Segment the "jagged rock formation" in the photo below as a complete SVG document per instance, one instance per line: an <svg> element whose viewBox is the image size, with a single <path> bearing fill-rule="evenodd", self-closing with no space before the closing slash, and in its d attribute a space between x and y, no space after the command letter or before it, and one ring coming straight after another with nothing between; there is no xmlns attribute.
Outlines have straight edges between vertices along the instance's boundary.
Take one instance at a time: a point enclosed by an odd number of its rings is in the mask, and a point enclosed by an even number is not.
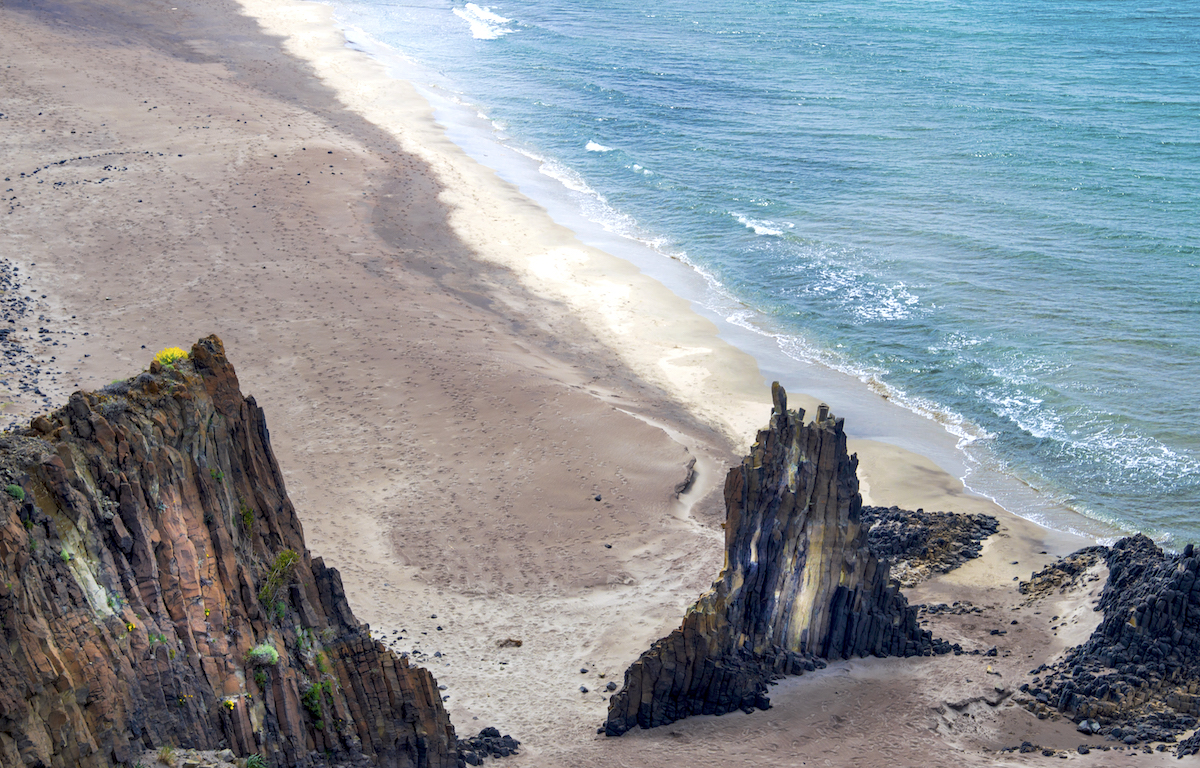
<svg viewBox="0 0 1200 768"><path fill-rule="evenodd" d="M211 336L194 345L189 358L92 393L75 393L65 408L34 420L32 430L0 437L0 474L8 488L0 496L0 613L5 641L0 647L0 763L4 766L108 766L129 761L145 747L230 748L239 755L262 753L273 766L321 766L337 764L450 767L458 765L455 736L432 676L374 642L347 605L339 574L306 551L300 523L287 497L261 409L242 394L219 339Z"/></svg>
<svg viewBox="0 0 1200 768"><path fill-rule="evenodd" d="M863 655L915 655L950 650L918 627L915 612L888 578L888 569L868 550L866 530L861 525L856 456L848 456L842 420L834 420L823 406L814 422L804 426L804 411L787 411L785 391L776 383L773 388L774 407L767 430L760 431L749 456L727 474L726 563L716 583L687 613L681 627L655 643L627 670L623 687L611 697L605 732L614 737L635 726L654 727L694 714L720 714L738 709L767 708L766 684L775 677L825 666L821 660Z"/></svg>
<svg viewBox="0 0 1200 768"><path fill-rule="evenodd" d="M943 574L980 555L983 540L999 529L998 519L990 515L943 512L864 506L861 513L862 524L868 531L868 545L875 556L889 565L891 574L903 587L911 587L935 574Z"/></svg>
<svg viewBox="0 0 1200 768"><path fill-rule="evenodd" d="M1200 560L1191 544L1179 555L1166 555L1149 539L1141 534L1118 541L1110 548L1089 548L1073 556L1103 554L1110 573L1098 604L1105 617L1086 643L1071 649L1060 662L1033 670L1034 679L1021 687L1030 696L1024 701L1031 710L1054 708L1088 724L1088 729L1130 744L1146 741L1174 740L1173 734L1195 726L1200 712Z"/></svg>

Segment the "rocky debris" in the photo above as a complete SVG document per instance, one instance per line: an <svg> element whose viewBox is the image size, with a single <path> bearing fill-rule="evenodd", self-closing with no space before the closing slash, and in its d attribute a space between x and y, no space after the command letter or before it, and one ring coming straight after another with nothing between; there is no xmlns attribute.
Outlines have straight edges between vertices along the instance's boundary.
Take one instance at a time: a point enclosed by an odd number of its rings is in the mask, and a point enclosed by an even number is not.
<svg viewBox="0 0 1200 768"><path fill-rule="evenodd" d="M498 729L490 726L481 730L477 736L458 740L457 744L460 760L467 765L478 766L483 764L483 758L490 757L499 758L517 754L520 742L509 735L501 735Z"/></svg>
<svg viewBox="0 0 1200 768"><path fill-rule="evenodd" d="M230 749L216 750L174 749L166 751L154 750L144 750L132 765L140 765L150 768L246 768L246 758L237 758Z"/></svg>
<svg viewBox="0 0 1200 768"><path fill-rule="evenodd" d="M1019 592L1028 597L1027 604L1055 593L1062 594L1075 587L1095 565L1103 561L1108 552L1108 548L1103 546L1094 546L1079 550L1047 566L1043 570L1033 574L1029 581L1019 583L1018 588ZM1095 575L1091 578L1097 579L1100 577Z"/></svg>
<svg viewBox="0 0 1200 768"><path fill-rule="evenodd" d="M387 651L351 613L339 574L306 551L301 526L285 490L261 409L242 394L219 339L211 336L193 346L189 357L97 392L75 392L66 406L33 421L32 428L0 440L0 465L12 481L0 498L0 764L95 768L133 761L145 750L169 746L262 755L269 764L306 767L349 764L456 767L455 735L430 674Z"/></svg>
<svg viewBox="0 0 1200 768"><path fill-rule="evenodd" d="M898 507L881 507L863 506L861 514L862 526L868 529L867 540L872 553L890 566L891 576L904 587L912 587L933 575L946 573L980 555L983 540L997 531L1000 523L991 515L904 510Z"/></svg>
<svg viewBox="0 0 1200 768"><path fill-rule="evenodd" d="M888 579L888 568L868 548L856 473L857 457L848 455L842 422L820 407L816 420L805 426L803 411L787 411L785 391L777 384L773 386L774 406L767 429L760 432L749 456L728 473L726 484L726 565L711 589L688 610L681 627L652 645L626 672L623 687L610 698L605 734L616 737L635 726L655 727L695 714L712 714L768 708L767 684L778 677L824 667L824 659L839 659L857 655L908 656L947 652L952 648L918 627L916 612Z"/></svg>
<svg viewBox="0 0 1200 768"><path fill-rule="evenodd" d="M1180 741L1176 749L1176 757L1181 758L1193 755L1200 755L1200 731L1198 731L1185 740Z"/></svg>
<svg viewBox="0 0 1200 768"><path fill-rule="evenodd" d="M1097 607L1105 616L1087 642L1069 650L1059 662L1030 671L1035 677L1021 688L1029 695L1022 702L1034 712L1050 709L1069 714L1076 721L1087 720L1090 731L1127 744L1174 741L1179 732L1195 727L1200 710L1200 559L1190 544L1181 555L1166 555L1147 537L1139 535L1120 540L1110 548L1092 547L1070 556L1067 565L1058 564L1058 571L1077 577L1088 557L1103 557L1110 573Z"/></svg>
<svg viewBox="0 0 1200 768"><path fill-rule="evenodd" d="M917 606L920 615L964 615L973 613L980 614L984 612L982 607L973 605L970 601L956 601L950 605L943 603Z"/></svg>
<svg viewBox="0 0 1200 768"><path fill-rule="evenodd" d="M60 377L65 377L59 356L66 354L66 337L76 335L59 329L50 315L47 303L29 288L27 277L18 266L8 259L0 257L0 410L5 411L4 423L0 427L9 430L18 428L30 415L49 410L61 390Z"/></svg>

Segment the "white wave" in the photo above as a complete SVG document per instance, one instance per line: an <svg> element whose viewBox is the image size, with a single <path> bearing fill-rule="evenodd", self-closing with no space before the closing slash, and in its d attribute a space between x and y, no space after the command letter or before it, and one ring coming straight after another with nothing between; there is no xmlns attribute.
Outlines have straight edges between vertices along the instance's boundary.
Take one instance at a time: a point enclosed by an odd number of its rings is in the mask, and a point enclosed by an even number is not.
<svg viewBox="0 0 1200 768"><path fill-rule="evenodd" d="M729 212L735 219L744 226L759 235L772 236L778 237L783 235L786 229L794 228L794 224L788 223L779 223L770 221L753 219L734 212Z"/></svg>
<svg viewBox="0 0 1200 768"><path fill-rule="evenodd" d="M468 3L462 8L454 8L453 13L469 24L473 38L481 40L492 40L515 31L505 26L512 21L493 12L490 7L481 7L473 3Z"/></svg>
<svg viewBox="0 0 1200 768"><path fill-rule="evenodd" d="M594 141L588 141L585 148L590 152L608 152L613 151L613 148L598 143Z"/></svg>

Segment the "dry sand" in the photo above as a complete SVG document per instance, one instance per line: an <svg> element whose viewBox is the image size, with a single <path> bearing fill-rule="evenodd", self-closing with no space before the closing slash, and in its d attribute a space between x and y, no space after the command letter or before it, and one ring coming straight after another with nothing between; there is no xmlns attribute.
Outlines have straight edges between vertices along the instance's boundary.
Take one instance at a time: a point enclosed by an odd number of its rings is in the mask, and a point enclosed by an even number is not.
<svg viewBox="0 0 1200 768"><path fill-rule="evenodd" d="M155 350L214 332L221 336L248 392L266 409L274 445L312 550L342 571L354 610L398 650L413 652L446 686L447 706L462 736L492 724L524 742L511 766L944 765L1039 764L1052 758L995 754L1024 740L1064 748L1083 742L1069 722L1039 721L1006 700L994 707L976 697L1019 685L1025 673L1096 623L1086 591L1053 605L1021 605L1014 581L1086 542L1047 531L1000 511L922 457L878 442L856 441L864 484L873 503L999 514L1004 528L977 562L917 589L915 600L969 600L986 612L937 618L931 628L968 648L1001 647L991 676L980 657L850 661L778 685L770 712L699 719L611 740L596 735L607 705L600 689L677 621L722 565L720 488L725 471L769 412L769 389L751 358L724 343L683 301L627 264L581 244L536 206L450 145L408 84L387 80L378 64L344 47L325 6L244 0L254 19L226 0L192 5L100 1L0 5L0 156L5 180L1 254L21 270L26 313L14 335L43 395L7 383L6 417L19 422L78 387L94 388L144 368ZM681 498L673 492L694 459L698 479ZM1112 765L1116 752L1072 758L1085 765ZM1017 618L1020 628L998 640L987 632Z"/></svg>

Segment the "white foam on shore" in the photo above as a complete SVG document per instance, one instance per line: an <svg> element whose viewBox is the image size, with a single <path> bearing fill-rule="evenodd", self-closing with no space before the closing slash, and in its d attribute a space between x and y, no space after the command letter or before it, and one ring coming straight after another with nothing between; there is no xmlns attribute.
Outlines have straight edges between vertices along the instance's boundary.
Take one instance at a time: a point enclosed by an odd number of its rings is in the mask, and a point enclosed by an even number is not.
<svg viewBox="0 0 1200 768"><path fill-rule="evenodd" d="M613 151L613 148L598 143L594 141L588 141L584 148L590 152L609 152Z"/></svg>

